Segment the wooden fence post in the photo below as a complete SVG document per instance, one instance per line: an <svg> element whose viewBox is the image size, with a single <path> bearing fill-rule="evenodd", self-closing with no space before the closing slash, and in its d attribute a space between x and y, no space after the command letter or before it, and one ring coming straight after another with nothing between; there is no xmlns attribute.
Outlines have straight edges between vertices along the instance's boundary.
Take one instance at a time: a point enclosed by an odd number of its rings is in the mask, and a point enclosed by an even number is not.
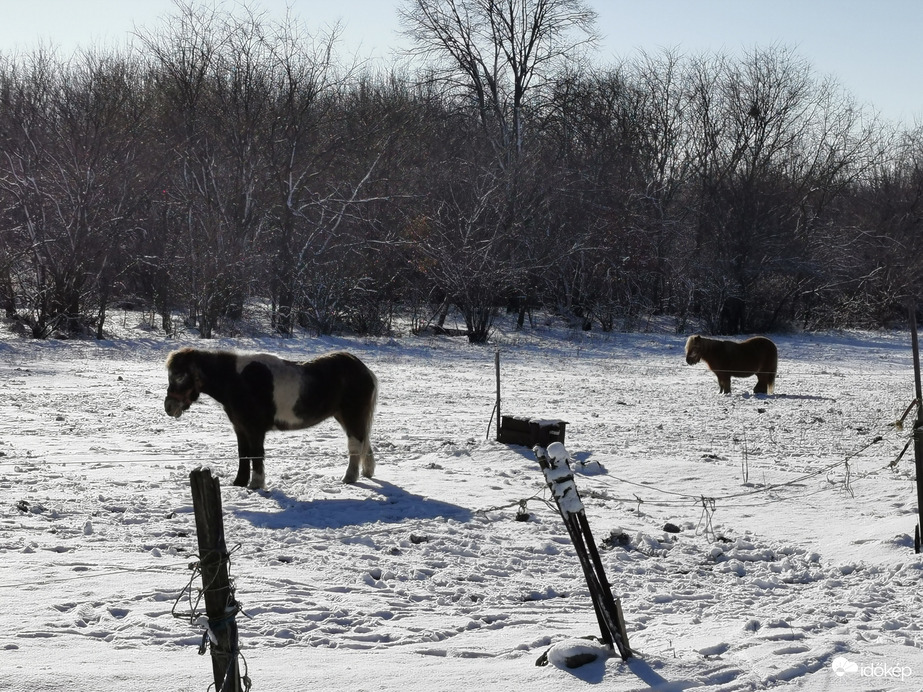
<svg viewBox="0 0 923 692"><path fill-rule="evenodd" d="M603 642L613 649L617 648L623 660L628 660L632 655L619 599L614 598L608 581L584 511L569 463L566 450L561 442L554 442L546 449L538 445L533 449L575 548L587 581Z"/></svg>
<svg viewBox="0 0 923 692"><path fill-rule="evenodd" d="M225 541L219 480L212 476L210 469L199 469L191 472L190 477L199 550L199 567L202 575L203 593L208 621L207 635L209 639L215 688L219 692L238 692L242 689L238 660L239 653L236 614L239 610L230 582L228 569L229 555Z"/></svg>

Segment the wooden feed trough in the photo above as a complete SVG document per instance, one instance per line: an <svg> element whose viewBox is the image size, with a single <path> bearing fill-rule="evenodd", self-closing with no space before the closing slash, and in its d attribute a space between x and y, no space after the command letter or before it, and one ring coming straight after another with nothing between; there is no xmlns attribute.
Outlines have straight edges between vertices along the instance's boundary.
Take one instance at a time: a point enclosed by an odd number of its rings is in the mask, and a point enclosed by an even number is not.
<svg viewBox="0 0 923 692"><path fill-rule="evenodd" d="M531 448L537 445L546 447L555 442L565 443L565 436L566 422L561 420L534 419L503 415L498 430L497 440L502 443L523 445Z"/></svg>
<svg viewBox="0 0 923 692"><path fill-rule="evenodd" d="M502 443L522 445L532 448L537 445L545 448L554 442L565 443L566 422L558 419L542 419L527 417L500 415L500 367L499 358L500 354L498 349L495 354L496 384L496 406L495 410L497 415L497 441Z"/></svg>

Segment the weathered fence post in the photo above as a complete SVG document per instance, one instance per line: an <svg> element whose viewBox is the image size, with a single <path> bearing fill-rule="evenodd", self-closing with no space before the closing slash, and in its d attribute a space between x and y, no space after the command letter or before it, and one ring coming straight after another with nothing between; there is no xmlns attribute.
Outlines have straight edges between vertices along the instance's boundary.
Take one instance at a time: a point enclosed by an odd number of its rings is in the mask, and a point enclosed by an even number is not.
<svg viewBox="0 0 923 692"><path fill-rule="evenodd" d="M611 648L616 648L624 661L632 656L619 599L614 598L587 520L582 502L576 487L565 447L559 442L554 442L546 449L538 445L533 449L575 548L586 578L603 642Z"/></svg>
<svg viewBox="0 0 923 692"><path fill-rule="evenodd" d="M241 686L238 659L239 654L236 615L239 609L230 582L228 569L229 555L225 541L219 480L212 476L210 469L200 469L191 472L190 477L199 550L199 568L202 575L203 593L208 621L208 630L206 634L209 639L215 688L219 692L240 692Z"/></svg>

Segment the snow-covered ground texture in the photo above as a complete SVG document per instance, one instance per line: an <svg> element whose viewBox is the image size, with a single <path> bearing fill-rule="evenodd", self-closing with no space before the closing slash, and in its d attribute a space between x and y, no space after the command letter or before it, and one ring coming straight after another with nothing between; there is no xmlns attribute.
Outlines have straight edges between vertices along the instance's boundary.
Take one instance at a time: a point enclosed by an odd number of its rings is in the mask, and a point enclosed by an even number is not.
<svg viewBox="0 0 923 692"><path fill-rule="evenodd" d="M666 332L582 335L543 327L529 332L499 331L493 347L474 347L455 337L170 340L143 333L105 342L0 339L0 555L0 688L12 690L205 690L213 680L208 656L197 656L204 628L190 621L187 585L201 587L190 567L198 553L189 474L204 465L220 476L225 528L238 602L240 644L253 690L519 691L702 689L917 690L923 688L923 560L912 547L917 504L912 446L894 468L888 468L908 442L914 413L902 431L893 425L914 397L912 353L906 333L777 334L781 367L774 396L750 394L755 380L735 380L732 395L719 395L716 378L703 365L684 365L684 337ZM338 348L353 351L377 373L381 386L373 439L379 464L374 478L345 486L346 439L333 420L305 432L269 433L265 492L232 487L237 444L221 406L205 396L177 421L164 414L165 357L180 345L270 352L301 360ZM615 595L621 597L633 658L625 663L585 637L600 634L581 566L531 449L497 443L490 423L495 400L494 348L501 349L503 414L567 420L566 443L585 510ZM567 660L594 658L592 662L570 669Z"/></svg>

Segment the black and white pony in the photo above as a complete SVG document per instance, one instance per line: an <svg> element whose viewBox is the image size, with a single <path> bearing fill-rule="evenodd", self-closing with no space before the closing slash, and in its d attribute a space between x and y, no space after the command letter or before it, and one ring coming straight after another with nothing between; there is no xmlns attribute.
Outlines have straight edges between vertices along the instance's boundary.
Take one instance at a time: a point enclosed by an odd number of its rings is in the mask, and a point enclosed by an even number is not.
<svg viewBox="0 0 923 692"><path fill-rule="evenodd" d="M164 406L168 415L179 418L201 394L207 394L222 405L232 424L237 437L239 457L239 469L233 485L264 488L264 438L268 430L291 430L309 428L333 416L347 433L349 462L343 481L351 484L358 479L360 468L364 477L373 477L375 463L370 441L370 432L377 399L377 378L356 356L343 352L331 353L303 363L284 360L269 354L245 354L184 348L170 354L166 362L169 380Z"/></svg>

